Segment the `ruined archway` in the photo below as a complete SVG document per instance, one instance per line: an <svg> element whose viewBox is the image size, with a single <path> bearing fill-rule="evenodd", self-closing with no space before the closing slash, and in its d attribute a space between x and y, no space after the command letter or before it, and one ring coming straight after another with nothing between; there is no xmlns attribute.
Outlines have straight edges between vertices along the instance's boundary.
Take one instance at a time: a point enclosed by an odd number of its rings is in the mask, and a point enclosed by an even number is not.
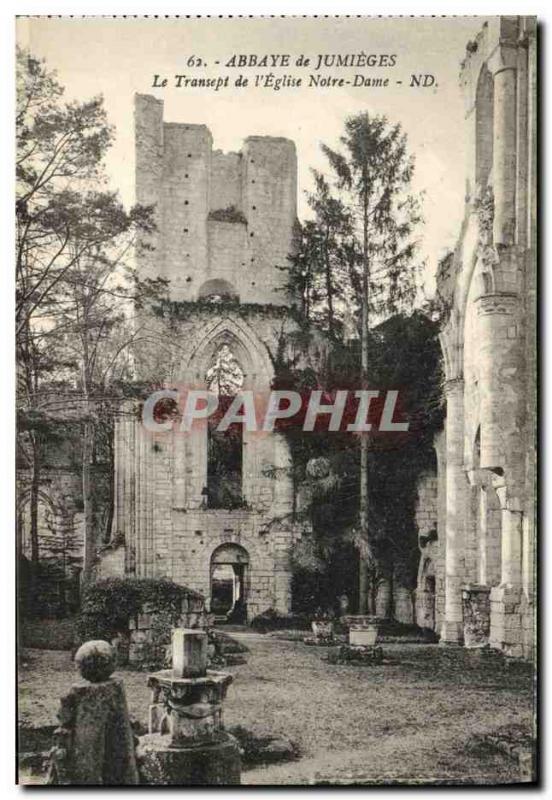
<svg viewBox="0 0 552 800"><path fill-rule="evenodd" d="M249 555L246 549L240 545L228 543L221 545L215 549L211 557L210 568L210 583L211 611L215 616L216 622L225 622L244 623L247 618L247 603L249 576Z"/></svg>

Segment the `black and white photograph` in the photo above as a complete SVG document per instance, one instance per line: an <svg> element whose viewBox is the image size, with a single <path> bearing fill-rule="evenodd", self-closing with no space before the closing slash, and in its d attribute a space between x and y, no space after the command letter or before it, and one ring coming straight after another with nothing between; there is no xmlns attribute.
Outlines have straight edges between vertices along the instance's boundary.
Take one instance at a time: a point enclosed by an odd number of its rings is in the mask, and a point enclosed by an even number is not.
<svg viewBox="0 0 552 800"><path fill-rule="evenodd" d="M536 16L18 16L16 25L15 328L16 424L15 436L17 783L22 786L274 787L533 786L538 782L537 333L537 101L539 24Z"/></svg>

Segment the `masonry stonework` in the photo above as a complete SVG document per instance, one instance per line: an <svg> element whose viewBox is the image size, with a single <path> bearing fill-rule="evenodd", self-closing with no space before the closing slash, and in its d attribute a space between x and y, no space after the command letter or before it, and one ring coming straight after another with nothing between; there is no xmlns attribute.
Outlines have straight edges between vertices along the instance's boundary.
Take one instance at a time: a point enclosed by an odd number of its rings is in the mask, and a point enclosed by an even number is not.
<svg viewBox="0 0 552 800"><path fill-rule="evenodd" d="M446 376L445 458L438 466L444 477L445 525L438 527L439 548L444 558L443 571L435 570L445 583L444 616L439 633L445 643L485 642L511 656L531 656L534 644L535 549L536 340L535 314L536 238L536 93L536 34L534 18L498 17L486 24L474 42L469 43L460 78L466 101L467 140L472 143L464 220L450 269L438 275L438 289L448 305L441 336ZM425 579L422 562L417 593L423 592Z"/></svg>
<svg viewBox="0 0 552 800"><path fill-rule="evenodd" d="M240 153L213 151L211 134L205 126L163 122L163 103L150 96L135 96L136 159L136 200L155 207L156 230L137 254L140 275L168 279L171 309L158 317L141 318L138 323L147 331L136 351L136 372L152 385L182 390L207 388L206 373L223 346L229 348L240 367L245 388L267 397L275 374L273 365L283 334L295 325L288 312L282 268L292 250L296 219L296 159L293 141L268 137L248 137ZM296 535L291 520L292 486L286 472L291 460L287 443L281 435L244 431L241 449L241 498L235 507L211 508L207 499L209 434L205 423L183 433L177 424L170 432L149 432L139 419L139 408L130 404L120 412L115 431L115 505L112 544L100 560L99 575L115 573L148 577L167 577L202 593L210 609L214 566L238 559L248 620L270 606L285 614L291 608L291 576L288 553Z"/></svg>

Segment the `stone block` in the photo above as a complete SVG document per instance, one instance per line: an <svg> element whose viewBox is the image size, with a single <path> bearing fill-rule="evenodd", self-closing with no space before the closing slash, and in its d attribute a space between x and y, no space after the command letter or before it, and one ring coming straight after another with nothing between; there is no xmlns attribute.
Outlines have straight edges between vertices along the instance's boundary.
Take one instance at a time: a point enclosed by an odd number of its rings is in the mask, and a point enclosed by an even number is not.
<svg viewBox="0 0 552 800"><path fill-rule="evenodd" d="M378 633L376 625L372 628L362 629L351 629L349 632L349 644L352 646L365 646L369 647L375 645Z"/></svg>
<svg viewBox="0 0 552 800"><path fill-rule="evenodd" d="M207 634L203 631L178 628L172 631L172 669L174 677L188 678L204 676L207 668Z"/></svg>
<svg viewBox="0 0 552 800"><path fill-rule="evenodd" d="M155 735L141 736L137 750L137 754L141 783L147 785L203 786L218 785L223 786L241 784L241 766L239 746L230 735L224 734L220 742L208 746L198 747L177 748L170 746L170 737Z"/></svg>

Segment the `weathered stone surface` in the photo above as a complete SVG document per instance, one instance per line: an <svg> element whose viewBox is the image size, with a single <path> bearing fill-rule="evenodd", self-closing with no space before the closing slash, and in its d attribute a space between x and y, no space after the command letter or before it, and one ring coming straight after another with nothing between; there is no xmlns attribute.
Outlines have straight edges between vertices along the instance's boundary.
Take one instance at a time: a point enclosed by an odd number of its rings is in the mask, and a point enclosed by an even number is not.
<svg viewBox="0 0 552 800"><path fill-rule="evenodd" d="M180 386L197 386L197 378L206 374L215 344L230 341L245 361L254 391L269 392L275 370L268 354L276 349L282 331L296 329L281 288L296 225L297 168L294 142L279 137L248 137L240 153L213 152L211 132L203 125L164 122L163 103L150 96L138 95L135 100L136 163L136 200L154 205L157 227L138 256L138 271L143 278L162 275L170 280L171 300L186 304L168 320L148 318L147 327L152 339L141 343L135 360L147 380L172 368L165 378ZM288 523L266 535L269 521L288 518L293 502L292 482L285 475L275 482L261 466L287 467L291 454L283 436L245 436L243 451L243 508L210 508L206 502L206 441L202 430L187 437L148 433L132 412L120 416L115 428L115 504L114 527L124 542L124 571L141 576L165 575L202 593L210 609L211 561L217 548L227 543L242 546L249 556L246 579L247 597L240 597L249 620L270 607L286 614L291 606L291 572L288 553L296 535ZM239 299L240 305L221 309L207 300L214 295ZM121 562L104 557L100 566L101 575L123 568ZM141 657L144 644L137 641L131 645L131 659ZM195 626L189 617L182 626Z"/></svg>
<svg viewBox="0 0 552 800"><path fill-rule="evenodd" d="M81 674L84 679L93 682L99 682L107 680L114 670L116 665L115 660L115 652L109 643L101 640L85 642L77 651L75 655L75 663Z"/></svg>
<svg viewBox="0 0 552 800"><path fill-rule="evenodd" d="M208 641L206 632L186 629L178 628L172 630L172 668L174 677L191 678L205 675L208 655L207 650Z"/></svg>
<svg viewBox="0 0 552 800"><path fill-rule="evenodd" d="M230 674L206 670L207 654L207 634L199 631L178 629L173 631L172 642L173 668L150 674L147 685L152 689L151 704L149 710L149 733L140 740L139 756L142 781L149 784L184 785L220 785L240 783L240 752L235 740L224 731L222 704L232 679ZM190 676L189 672L200 673Z"/></svg>
<svg viewBox="0 0 552 800"><path fill-rule="evenodd" d="M222 786L239 785L241 772L240 752L237 742L228 734L223 734L220 741L199 747L177 748L171 745L170 735L149 734L140 738L137 750L137 757L140 775L140 783L148 785L204 786L218 785Z"/></svg>
<svg viewBox="0 0 552 800"><path fill-rule="evenodd" d="M466 134L470 142L467 177L466 214L455 250L437 276L438 292L448 305L440 335L445 369L446 414L444 447L436 441L437 502L431 496L428 476L421 479L417 515L421 556L418 581L420 625L433 621L444 642L461 644L465 635L469 644L485 638L483 616L471 603L463 608L462 587L467 583L492 587L490 613L490 644L511 655L531 655L534 630L531 600L535 592L536 386L536 192L536 33L534 20L522 16L497 19L484 26L462 64L461 82L466 102ZM430 518L437 506L436 542L428 541ZM499 588L504 597L492 596ZM506 596L513 590L518 598ZM432 571L425 569L429 558Z"/></svg>
<svg viewBox="0 0 552 800"><path fill-rule="evenodd" d="M75 685L62 699L58 715L60 726L55 733L55 743L50 755L48 782L52 784L85 785L136 785L138 780L134 749L134 736L129 719L123 683L119 679L110 678L106 681L93 683L85 682Z"/></svg>
<svg viewBox="0 0 552 800"><path fill-rule="evenodd" d="M376 643L381 620L376 617L365 615L352 615L344 618L349 630L349 643L351 646L372 647Z"/></svg>
<svg viewBox="0 0 552 800"><path fill-rule="evenodd" d="M490 627L490 590L488 587L471 585L466 587L462 590L463 605L464 627L464 643L466 647L484 647L489 643Z"/></svg>
<svg viewBox="0 0 552 800"><path fill-rule="evenodd" d="M150 714L150 721L161 720L160 725L166 719L174 747L210 742L217 739L223 728L222 719L222 703L233 677L226 673L208 671L203 677L187 678L175 677L172 670L163 670L149 676L148 685L152 690L152 706L163 706L166 712L164 717L158 712ZM161 728L150 728L150 733L158 732Z"/></svg>
<svg viewBox="0 0 552 800"><path fill-rule="evenodd" d="M349 644L353 646L372 646L376 643L378 634L377 625L372 628L363 630L364 629L354 629L349 631Z"/></svg>

